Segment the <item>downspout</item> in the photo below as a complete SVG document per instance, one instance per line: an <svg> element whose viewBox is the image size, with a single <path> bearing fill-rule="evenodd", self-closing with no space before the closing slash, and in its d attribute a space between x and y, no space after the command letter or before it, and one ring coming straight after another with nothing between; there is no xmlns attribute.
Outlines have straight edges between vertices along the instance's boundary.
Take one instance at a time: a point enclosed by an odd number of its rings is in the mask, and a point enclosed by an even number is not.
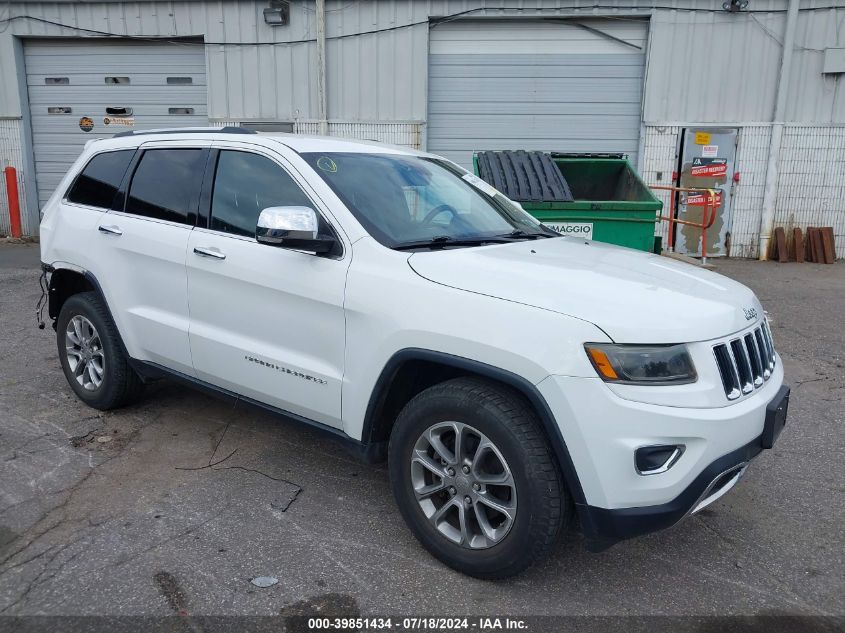
<svg viewBox="0 0 845 633"><path fill-rule="evenodd" d="M328 135L327 106L326 81L326 48L325 25L325 0L316 0L317 42L317 75L319 135Z"/></svg>
<svg viewBox="0 0 845 633"><path fill-rule="evenodd" d="M786 102L788 91L800 0L789 0L780 72L773 115L773 119L761 218L758 251L759 261L768 259L769 243L771 239L774 226L775 208L777 196L778 172L778 160L781 147L784 125Z"/></svg>

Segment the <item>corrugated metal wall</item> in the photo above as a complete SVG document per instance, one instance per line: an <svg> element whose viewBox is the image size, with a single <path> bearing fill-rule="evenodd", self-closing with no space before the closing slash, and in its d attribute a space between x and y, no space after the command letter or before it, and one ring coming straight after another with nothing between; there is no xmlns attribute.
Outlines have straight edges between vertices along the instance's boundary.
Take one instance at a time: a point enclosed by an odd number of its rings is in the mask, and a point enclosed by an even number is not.
<svg viewBox="0 0 845 633"><path fill-rule="evenodd" d="M263 12L268 2L259 0L231 1L216 2L122 2L66 3L15 2L7 4L9 15L36 18L14 20L0 37L0 84L10 88L0 92L0 116L21 116L21 107L15 79L17 73L10 36L29 37L97 36L96 30L125 36L198 37L205 39L209 86L209 117L245 120L287 120L316 117L316 55L314 2L293 1L289 26L272 28L264 23ZM347 2L329 0L327 15L327 49L329 116L335 118L369 120L425 120L425 100L429 5L411 0ZM395 30L347 38L343 35L400 27ZM40 21L45 20L95 31L86 33Z"/></svg>
<svg viewBox="0 0 845 633"><path fill-rule="evenodd" d="M786 19L784 3L754 1L748 6L756 12L733 14L723 12L655 11L652 18L649 62L644 104L644 120L648 123L671 122L707 123L756 122L771 121L777 87ZM799 13L785 121L798 121L806 123L845 123L845 99L839 75L828 76L821 74L824 47L842 47L845 35L842 31L845 9L844 4L839 8L813 11L804 10ZM804 0L802 8L830 5ZM780 10L769 14L761 11Z"/></svg>
<svg viewBox="0 0 845 633"><path fill-rule="evenodd" d="M603 0L599 9L593 0L327 0L329 129L355 135L377 130L380 140L395 133L401 139L413 139L427 119L429 19L443 16L500 17L609 16L619 20L651 16L643 115L647 125L643 169L645 175L664 169L671 174L677 125L731 122L741 129L738 162L743 178L734 201L733 253L755 255L769 126L763 125L771 120L787 0L751 0L755 14L728 15L721 10L722 0ZM314 1L292 1L290 25L273 29L262 22L266 0L161 2L3 2L1 15L37 17L0 24L0 117L22 117L18 84L20 48L14 37L98 37L96 30L131 36L204 37L209 86L209 117L224 120L299 120L300 129L309 129L317 115ZM799 124L834 124L813 141L820 162L841 162L841 124L845 123L845 101L840 76L821 75L822 49L844 43L845 8L809 10L830 5L829 0L801 0L787 118ZM811 132L807 129L788 139L782 157L783 200L778 202L777 222L801 222L826 208L826 222L836 224L840 253L844 247L841 209L834 193L843 175L826 167L826 185L801 176L803 149L795 144ZM22 122L0 122L0 160L25 165L21 150ZM407 134L386 128L348 127L363 124L411 125ZM802 195L814 200L812 208L797 202ZM91 30L87 32L48 23L44 20Z"/></svg>
<svg viewBox="0 0 845 633"><path fill-rule="evenodd" d="M771 115L786 0L754 0L754 10L775 12L729 15L721 10L722 0L605 0L598 10L587 0L512 0L508 2L475 0L328 0L327 5L327 75L330 118L360 120L425 120L429 17L443 16L552 17L559 15L631 17L653 16L645 99L645 119L649 122L691 122L768 121ZM316 118L316 57L314 4L310 1L292 1L290 25L274 28L264 25L262 11L268 4L262 0L224 1L211 2L12 2L6 5L9 15L31 17L86 29L133 36L205 38L209 80L209 113L212 118L265 119ZM836 35L845 10L801 11L790 119L845 121L845 98L838 96L837 79L820 77L821 53L814 49L837 45ZM26 37L95 35L26 18L12 21L0 36L0 85L10 87L0 92L0 116L21 116L11 35ZM821 6L821 0L804 0L803 7ZM648 9L649 5L677 9Z"/></svg>

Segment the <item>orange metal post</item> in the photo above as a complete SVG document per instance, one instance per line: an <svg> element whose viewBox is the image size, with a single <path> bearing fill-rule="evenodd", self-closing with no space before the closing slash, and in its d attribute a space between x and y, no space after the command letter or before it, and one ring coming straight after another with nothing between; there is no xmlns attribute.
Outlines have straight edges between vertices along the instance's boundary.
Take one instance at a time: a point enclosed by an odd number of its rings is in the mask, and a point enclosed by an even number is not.
<svg viewBox="0 0 845 633"><path fill-rule="evenodd" d="M676 223L700 228L702 232L702 243L701 247L702 257L702 264L706 264L706 240L707 230L714 224L717 211L717 192L713 189L687 188L659 185L654 185L650 187L655 190L671 191L669 216L660 216L661 220L668 221L668 245L671 253L674 249L674 227ZM675 218L675 198L678 193L701 193L707 196L703 211L701 224Z"/></svg>
<svg viewBox="0 0 845 633"><path fill-rule="evenodd" d="M11 237L20 238L22 235L19 196L16 171L14 167L8 166L4 169L9 212Z"/></svg>

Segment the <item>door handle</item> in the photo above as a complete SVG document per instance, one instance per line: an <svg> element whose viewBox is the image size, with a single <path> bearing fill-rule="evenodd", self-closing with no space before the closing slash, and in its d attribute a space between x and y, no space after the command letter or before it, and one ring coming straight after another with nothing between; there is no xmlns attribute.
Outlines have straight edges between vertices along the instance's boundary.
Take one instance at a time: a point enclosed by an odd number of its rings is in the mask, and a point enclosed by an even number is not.
<svg viewBox="0 0 845 633"><path fill-rule="evenodd" d="M118 226L114 225L101 225L97 228L101 233L119 236L123 234L122 230Z"/></svg>
<svg viewBox="0 0 845 633"><path fill-rule="evenodd" d="M193 252L198 255L206 257L210 257L215 259L224 260L226 257L226 255L217 249L212 247L194 247Z"/></svg>

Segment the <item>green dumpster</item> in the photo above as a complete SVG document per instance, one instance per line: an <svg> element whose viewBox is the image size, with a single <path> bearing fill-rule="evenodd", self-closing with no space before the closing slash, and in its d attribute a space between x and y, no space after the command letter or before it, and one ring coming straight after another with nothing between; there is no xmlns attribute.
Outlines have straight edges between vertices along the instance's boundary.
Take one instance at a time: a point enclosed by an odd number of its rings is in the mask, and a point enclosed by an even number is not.
<svg viewBox="0 0 845 633"><path fill-rule="evenodd" d="M519 151L478 151L473 155L474 173L510 198L520 203L525 210L548 226L564 234L578 236L645 251L653 251L655 247L655 227L662 206L623 155L531 152Z"/></svg>

